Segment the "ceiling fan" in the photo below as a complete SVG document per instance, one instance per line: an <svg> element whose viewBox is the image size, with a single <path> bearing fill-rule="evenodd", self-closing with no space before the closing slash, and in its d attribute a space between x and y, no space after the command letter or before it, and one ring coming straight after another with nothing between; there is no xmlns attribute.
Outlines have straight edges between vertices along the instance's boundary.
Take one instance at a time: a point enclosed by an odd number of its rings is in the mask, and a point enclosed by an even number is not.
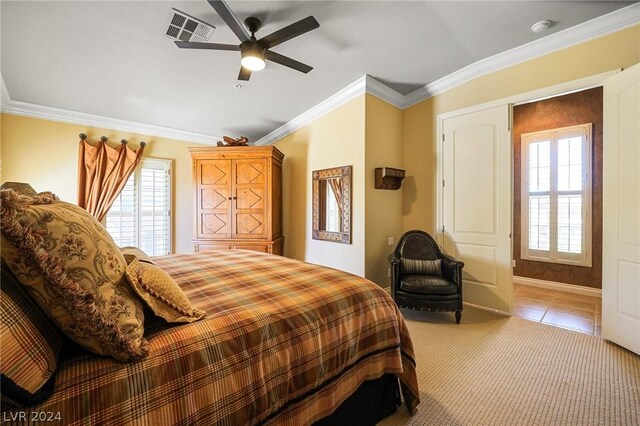
<svg viewBox="0 0 640 426"><path fill-rule="evenodd" d="M307 74L313 67L272 51L270 49L275 46L319 27L317 20L312 16L303 19L259 39L256 39L255 34L263 24L258 18L249 17L244 21L251 35L246 30L224 0L207 0L210 4L241 41L240 45L183 41L174 41L178 48L235 51L241 51L241 65L238 80L249 80L252 71L262 70L265 66L265 60L272 61Z"/></svg>

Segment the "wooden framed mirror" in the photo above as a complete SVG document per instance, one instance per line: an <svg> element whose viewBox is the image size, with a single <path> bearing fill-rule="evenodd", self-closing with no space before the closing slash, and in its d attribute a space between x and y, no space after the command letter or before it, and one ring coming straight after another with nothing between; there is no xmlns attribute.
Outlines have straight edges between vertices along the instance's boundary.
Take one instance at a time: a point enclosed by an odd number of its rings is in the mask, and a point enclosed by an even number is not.
<svg viewBox="0 0 640 426"><path fill-rule="evenodd" d="M313 171L313 222L312 239L330 241L345 244L351 244L351 193L352 165Z"/></svg>

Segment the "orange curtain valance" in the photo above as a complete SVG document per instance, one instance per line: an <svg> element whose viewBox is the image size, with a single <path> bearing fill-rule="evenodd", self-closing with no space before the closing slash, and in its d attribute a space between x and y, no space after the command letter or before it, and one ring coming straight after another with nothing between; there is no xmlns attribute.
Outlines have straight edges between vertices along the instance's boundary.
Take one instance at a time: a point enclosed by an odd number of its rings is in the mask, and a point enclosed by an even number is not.
<svg viewBox="0 0 640 426"><path fill-rule="evenodd" d="M124 187L128 179L140 161L146 144L142 142L137 150L130 149L127 145L127 141L123 139L116 149L107 144L108 139L103 136L97 145L90 144L87 140L87 134L80 133L78 165L78 205L84 208L100 222L104 219L109 209Z"/></svg>

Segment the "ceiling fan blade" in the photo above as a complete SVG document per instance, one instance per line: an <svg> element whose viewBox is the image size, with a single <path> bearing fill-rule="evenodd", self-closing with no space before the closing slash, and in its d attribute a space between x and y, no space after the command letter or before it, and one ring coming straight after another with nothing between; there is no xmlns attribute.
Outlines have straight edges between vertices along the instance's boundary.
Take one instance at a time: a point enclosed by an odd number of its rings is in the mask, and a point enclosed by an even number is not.
<svg viewBox="0 0 640 426"><path fill-rule="evenodd" d="M231 10L224 0L208 0L208 2L214 9L223 20L230 28L235 34L241 42L250 41L250 36L244 27L235 15Z"/></svg>
<svg viewBox="0 0 640 426"><path fill-rule="evenodd" d="M235 45L214 43L192 42L178 41L174 41L176 45L180 48L193 49L220 50L235 51L240 51L239 45Z"/></svg>
<svg viewBox="0 0 640 426"><path fill-rule="evenodd" d="M272 33L260 39L259 43L268 48L275 46L319 27L319 24L313 16L305 18L279 30Z"/></svg>
<svg viewBox="0 0 640 426"><path fill-rule="evenodd" d="M283 55L267 50L265 54L265 58L270 61L278 63L304 73L307 73L314 68L310 66L295 60Z"/></svg>
<svg viewBox="0 0 640 426"><path fill-rule="evenodd" d="M247 81L250 79L251 73L252 71L246 68L241 66L240 71L238 76L238 80L242 80Z"/></svg>

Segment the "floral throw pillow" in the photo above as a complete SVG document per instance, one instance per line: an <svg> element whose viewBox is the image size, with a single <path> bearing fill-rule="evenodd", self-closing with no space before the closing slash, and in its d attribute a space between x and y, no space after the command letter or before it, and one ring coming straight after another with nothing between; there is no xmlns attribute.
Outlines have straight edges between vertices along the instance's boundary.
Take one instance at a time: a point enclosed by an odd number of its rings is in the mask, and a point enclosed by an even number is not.
<svg viewBox="0 0 640 426"><path fill-rule="evenodd" d="M105 228L83 209L68 203L58 201L56 196L50 193L42 193L32 197L21 195L10 189L0 191L0 219L2 227L2 257L15 276L45 313L75 342L93 352L123 361L131 361L143 358L148 354L148 342L143 337L143 307L129 286L124 275L127 265L122 255Z"/></svg>

